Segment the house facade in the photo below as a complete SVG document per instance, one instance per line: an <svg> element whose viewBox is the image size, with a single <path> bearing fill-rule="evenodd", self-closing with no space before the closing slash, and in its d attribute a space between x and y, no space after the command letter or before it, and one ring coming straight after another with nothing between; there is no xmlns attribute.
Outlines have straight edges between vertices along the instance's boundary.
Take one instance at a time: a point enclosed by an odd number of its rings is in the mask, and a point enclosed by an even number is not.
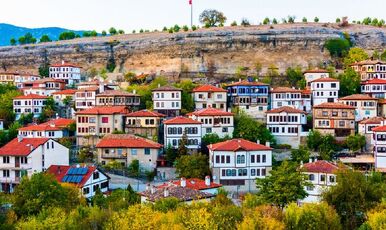
<svg viewBox="0 0 386 230"><path fill-rule="evenodd" d="M186 146L189 150L193 151L197 150L201 148L202 130L202 122L198 121L186 117L178 116L179 117L172 118L163 122L164 126L164 146L166 147L170 146L176 150L180 144L182 138L185 133L186 135L188 144Z"/></svg>
<svg viewBox="0 0 386 230"><path fill-rule="evenodd" d="M348 136L355 133L355 108L356 107L339 103L323 103L313 107L313 125L314 129L319 131L323 134L330 134L338 139L344 139Z"/></svg>
<svg viewBox="0 0 386 230"><path fill-rule="evenodd" d="M25 175L30 176L34 173L43 172L52 165L69 165L69 149L52 139L48 138L23 138L19 136L0 148L0 175L1 191L12 192L15 186L20 183L21 177Z"/></svg>
<svg viewBox="0 0 386 230"><path fill-rule="evenodd" d="M301 141L301 137L307 136L308 132L304 132L304 127L307 123L307 119L306 114L303 110L296 109L292 107L285 106L267 111L267 127L275 138L278 144L286 144L290 145L294 148L298 148Z"/></svg>
<svg viewBox="0 0 386 230"><path fill-rule="evenodd" d="M24 83L29 82L39 81L41 78L42 77L38 75L28 74L17 74L19 75L15 75L14 79L14 83L17 88L21 88L23 87Z"/></svg>
<svg viewBox="0 0 386 230"><path fill-rule="evenodd" d="M373 151L375 162L375 169L379 171L385 172L386 170L386 126L379 126L372 129L373 133L374 132L373 136L373 140L374 146Z"/></svg>
<svg viewBox="0 0 386 230"><path fill-rule="evenodd" d="M193 97L195 104L195 109L198 110L204 109L209 107L219 109L225 111L227 111L227 91L224 89L210 85L202 85L193 89Z"/></svg>
<svg viewBox="0 0 386 230"><path fill-rule="evenodd" d="M125 132L131 134L138 134L142 136L145 136L149 138L158 137L160 128L161 122L165 117L165 115L163 114L148 110L142 110L140 111L132 112L127 114L125 117Z"/></svg>
<svg viewBox="0 0 386 230"><path fill-rule="evenodd" d="M75 108L74 110L75 104L75 96L76 90L72 89L66 89L68 90L57 91L59 92L52 93L52 96L58 109L58 114L60 117L69 118L73 118L75 115Z"/></svg>
<svg viewBox="0 0 386 230"><path fill-rule="evenodd" d="M257 119L265 121L265 113L268 109L269 103L269 85L260 82L248 81L240 81L238 82L227 85L228 104L230 108L236 108L244 111L251 116Z"/></svg>
<svg viewBox="0 0 386 230"><path fill-rule="evenodd" d="M328 102L330 103L337 102L339 89L340 89L340 84L338 80L337 79L329 78L320 78L315 80L314 80L310 83L311 85L312 99L312 105L315 106L324 103Z"/></svg>
<svg viewBox="0 0 386 230"><path fill-rule="evenodd" d="M372 79L362 82L361 83L361 92L362 94L366 94L372 97L376 98L385 99L386 87L386 80L384 79Z"/></svg>
<svg viewBox="0 0 386 230"><path fill-rule="evenodd" d="M310 95L304 90L286 87L279 87L271 89L271 107L272 109L276 109L285 106L287 106L310 113L312 111L311 108L311 99ZM309 97L306 97L306 95L309 95Z"/></svg>
<svg viewBox="0 0 386 230"><path fill-rule="evenodd" d="M62 80L68 85L74 85L80 82L81 78L81 67L70 63L65 63L63 60L62 63L58 64L51 65L49 69L49 74L50 78L52 78Z"/></svg>
<svg viewBox="0 0 386 230"><path fill-rule="evenodd" d="M272 147L271 149L268 142L267 146L241 139L233 139L230 140L214 144L208 146L209 152L209 164L214 180L213 182L218 183L223 185L225 189L232 191L240 191L245 192L256 191L256 178L263 178L268 175L272 167Z"/></svg>
<svg viewBox="0 0 386 230"><path fill-rule="evenodd" d="M77 111L88 109L92 108L96 106L96 95L101 92L99 87L86 87L81 89L80 90L79 88L75 94L75 100L74 98L75 103L75 107Z"/></svg>
<svg viewBox="0 0 386 230"><path fill-rule="evenodd" d="M64 81L50 78L44 78L34 81L26 82L22 83L22 85L21 89L23 90L24 94L24 95L33 94L41 95L46 96L50 96L54 93L65 89L65 83Z"/></svg>
<svg viewBox="0 0 386 230"><path fill-rule="evenodd" d="M83 110L76 113L77 129L77 145L82 146L87 145L91 146L95 146L102 137L107 134L110 134L115 131L124 131L124 117L129 112L125 106L113 106L111 107L96 107L89 109Z"/></svg>
<svg viewBox="0 0 386 230"><path fill-rule="evenodd" d="M152 90L153 107L154 111L165 115L168 117L173 117L178 116L180 115L181 107L181 96L182 90L171 86L163 86Z"/></svg>
<svg viewBox="0 0 386 230"><path fill-rule="evenodd" d="M306 186L304 190L308 193L307 197L300 201L302 203L317 203L321 201L321 196L323 192L327 190L331 187L336 185L336 174L339 168L336 164L323 160L315 160L317 161L307 163L303 165L301 165L301 169L303 174L307 175L308 181L314 186Z"/></svg>
<svg viewBox="0 0 386 230"><path fill-rule="evenodd" d="M234 120L233 113L213 108L206 108L187 114L191 119L202 122L202 136L205 136L207 134L211 134L215 133L221 138L228 137L232 137L234 129Z"/></svg>
<svg viewBox="0 0 386 230"><path fill-rule="evenodd" d="M154 171L157 165L157 161L162 145L151 140L144 138L128 134L109 134L104 137L100 140L96 146L97 150L98 159L98 163L105 165L114 160L118 162L124 167L128 167L133 160L138 160L141 169L148 171Z"/></svg>
<svg viewBox="0 0 386 230"><path fill-rule="evenodd" d="M109 188L109 183L110 177L102 171L95 166L82 166L78 165L72 166L52 165L47 169L47 173L54 175L56 179L59 183L66 183L74 186L79 189L82 195L87 199L92 198L99 189L103 193L108 192Z"/></svg>
<svg viewBox="0 0 386 230"><path fill-rule="evenodd" d="M23 137L26 138L49 138L56 139L70 136L70 132L69 129L70 125L75 124L75 120L70 119L58 118L59 119L54 119L38 125L32 125L24 127L18 129L18 135Z"/></svg>
<svg viewBox="0 0 386 230"><path fill-rule="evenodd" d="M135 93L135 92L131 93L119 90L105 90L105 91L96 95L96 103L94 103L98 106L126 106L130 108L132 110L138 108L140 104L140 96L136 94Z"/></svg>
<svg viewBox="0 0 386 230"><path fill-rule="evenodd" d="M35 117L39 117L42 112L48 98L47 96L38 95L34 94L30 94L28 95L24 95L15 97L13 100L13 109L16 115L16 120L18 120L22 114L28 115L26 114L33 113Z"/></svg>
<svg viewBox="0 0 386 230"><path fill-rule="evenodd" d="M365 81L373 79L386 79L386 62L385 62L378 60L363 60L365 61L356 62L350 65L352 69L357 72L360 76L362 81Z"/></svg>
<svg viewBox="0 0 386 230"><path fill-rule="evenodd" d="M358 125L358 133L366 137L366 143L365 150L368 151L373 151L374 144L374 140L373 136L374 134L373 129L377 127L386 125L386 119L383 117L370 117L372 118L365 119L359 122Z"/></svg>
<svg viewBox="0 0 386 230"><path fill-rule="evenodd" d="M338 99L338 102L355 107L355 121L357 122L367 118L376 117L378 114L378 99L368 96L370 95L358 94L355 94L344 97Z"/></svg>
<svg viewBox="0 0 386 230"><path fill-rule="evenodd" d="M311 86L311 82L317 79L324 78L329 78L329 72L327 70L321 69L315 69L311 70L307 70L303 72L303 74L305 78L306 82L306 86L309 87Z"/></svg>

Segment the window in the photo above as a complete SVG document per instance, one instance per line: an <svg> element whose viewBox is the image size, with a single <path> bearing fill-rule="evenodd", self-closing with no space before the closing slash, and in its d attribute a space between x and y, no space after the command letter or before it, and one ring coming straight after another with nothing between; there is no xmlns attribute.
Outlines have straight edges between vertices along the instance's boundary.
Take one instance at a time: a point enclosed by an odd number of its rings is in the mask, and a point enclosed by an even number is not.
<svg viewBox="0 0 386 230"><path fill-rule="evenodd" d="M325 175L321 175L320 180L324 182L326 180Z"/></svg>
<svg viewBox="0 0 386 230"><path fill-rule="evenodd" d="M83 189L83 193L84 195L89 194L90 191L89 187L84 187Z"/></svg>
<svg viewBox="0 0 386 230"><path fill-rule="evenodd" d="M309 191L313 191L313 187L309 186L306 186L306 190Z"/></svg>
<svg viewBox="0 0 386 230"><path fill-rule="evenodd" d="M122 154L123 150L121 149L117 149L117 152L118 156L122 156Z"/></svg>
<svg viewBox="0 0 386 230"><path fill-rule="evenodd" d="M310 181L314 181L314 174L309 174L309 179Z"/></svg>
<svg viewBox="0 0 386 230"><path fill-rule="evenodd" d="M93 192L96 192L99 188L99 184L97 184L93 186Z"/></svg>
<svg viewBox="0 0 386 230"><path fill-rule="evenodd" d="M226 163L229 164L230 162L230 156L226 156Z"/></svg>
<svg viewBox="0 0 386 230"><path fill-rule="evenodd" d="M216 155L215 159L215 163L220 163L220 156L218 155Z"/></svg>
<svg viewBox="0 0 386 230"><path fill-rule="evenodd" d="M21 160L21 164L28 164L28 158L26 157L22 157L20 158Z"/></svg>
<svg viewBox="0 0 386 230"><path fill-rule="evenodd" d="M328 112L326 111L322 111L322 116L328 116Z"/></svg>
<svg viewBox="0 0 386 230"><path fill-rule="evenodd" d="M222 130L223 133L227 133L228 131L228 127L223 127Z"/></svg>
<svg viewBox="0 0 386 230"><path fill-rule="evenodd" d="M93 175L93 180L99 179L99 172L94 172Z"/></svg>
<svg viewBox="0 0 386 230"><path fill-rule="evenodd" d="M131 149L131 155L137 155L137 149Z"/></svg>
<svg viewBox="0 0 386 230"><path fill-rule="evenodd" d="M3 156L3 163L6 164L10 163L10 157L8 156Z"/></svg>
<svg viewBox="0 0 386 230"><path fill-rule="evenodd" d="M348 115L348 113L346 112L342 112L342 117L347 117Z"/></svg>
<svg viewBox="0 0 386 230"><path fill-rule="evenodd" d="M344 127L345 125L345 121L339 121L339 125L340 127Z"/></svg>
<svg viewBox="0 0 386 230"><path fill-rule="evenodd" d="M251 169L251 176L256 176L256 169Z"/></svg>
<svg viewBox="0 0 386 230"><path fill-rule="evenodd" d="M108 182L108 181L101 183L101 189L108 188L109 183Z"/></svg>
<svg viewBox="0 0 386 230"><path fill-rule="evenodd" d="M108 123L108 117L102 117L102 123Z"/></svg>
<svg viewBox="0 0 386 230"><path fill-rule="evenodd" d="M54 142L52 140L51 144L51 148L54 149Z"/></svg>
<svg viewBox="0 0 386 230"><path fill-rule="evenodd" d="M145 148L144 151L145 156L146 155L150 155L150 148Z"/></svg>
<svg viewBox="0 0 386 230"><path fill-rule="evenodd" d="M329 176L329 182L334 183L335 181L335 176Z"/></svg>
<svg viewBox="0 0 386 230"><path fill-rule="evenodd" d="M3 177L10 177L10 171L8 170L3 170Z"/></svg>
<svg viewBox="0 0 386 230"><path fill-rule="evenodd" d="M255 155L251 155L251 163L255 163Z"/></svg>
<svg viewBox="0 0 386 230"><path fill-rule="evenodd" d="M206 133L212 133L212 128L206 128Z"/></svg>
<svg viewBox="0 0 386 230"><path fill-rule="evenodd" d="M265 163L266 161L266 155L262 155L262 163Z"/></svg>
<svg viewBox="0 0 386 230"><path fill-rule="evenodd" d="M46 143L46 148L49 149L50 147L49 146L49 142Z"/></svg>

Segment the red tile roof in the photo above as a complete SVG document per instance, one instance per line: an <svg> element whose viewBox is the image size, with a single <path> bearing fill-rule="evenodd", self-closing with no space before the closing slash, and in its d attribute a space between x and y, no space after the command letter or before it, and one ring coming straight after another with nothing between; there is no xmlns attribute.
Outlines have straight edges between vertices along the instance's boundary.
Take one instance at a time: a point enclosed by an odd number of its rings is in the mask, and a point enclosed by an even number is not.
<svg viewBox="0 0 386 230"><path fill-rule="evenodd" d="M215 151L237 151L241 150L248 151L257 151L272 150L272 148L243 139L231 139L233 140L228 140L223 142L215 143L217 144L208 145L208 149Z"/></svg>
<svg viewBox="0 0 386 230"><path fill-rule="evenodd" d="M71 124L75 123L75 120L62 118L57 118L59 119L53 119L44 123L37 125L32 125L20 128L19 127L19 131L56 131L61 130L68 127Z"/></svg>
<svg viewBox="0 0 386 230"><path fill-rule="evenodd" d="M105 107L95 107L80 111L75 114L78 115L104 115L121 114L126 114L128 113L128 109L124 106L107 106Z"/></svg>
<svg viewBox="0 0 386 230"><path fill-rule="evenodd" d="M313 70L307 70L303 72L305 73L330 73L326 70L322 69L311 69Z"/></svg>
<svg viewBox="0 0 386 230"><path fill-rule="evenodd" d="M363 120L358 123L360 124L380 124L384 121L386 120L385 118L381 117L370 117L372 118L364 119Z"/></svg>
<svg viewBox="0 0 386 230"><path fill-rule="evenodd" d="M278 108L267 111L266 113L280 113L284 112L289 113L307 113L301 110L297 109L296 109L292 107L287 106L283 106L283 107Z"/></svg>
<svg viewBox="0 0 386 230"><path fill-rule="evenodd" d="M119 90L107 90L103 92L98 94L97 96L96 94L96 97L113 96L139 96L139 95L123 91Z"/></svg>
<svg viewBox="0 0 386 230"><path fill-rule="evenodd" d="M273 88L271 91L271 93L301 93L301 90L293 88L287 87L275 87L277 88Z"/></svg>
<svg viewBox="0 0 386 230"><path fill-rule="evenodd" d="M169 124L167 125L172 124L202 124L201 122L194 120L190 118L179 116L177 117L175 117L170 119L163 122L165 124Z"/></svg>
<svg viewBox="0 0 386 230"><path fill-rule="evenodd" d="M151 91L181 91L183 90L172 86L162 86L157 88L156 88Z"/></svg>
<svg viewBox="0 0 386 230"><path fill-rule="evenodd" d="M82 92L91 91L95 91L99 90L99 87L97 86L89 86L91 87L82 88L77 90L77 92Z"/></svg>
<svg viewBox="0 0 386 230"><path fill-rule="evenodd" d="M195 115L196 116L233 116L233 113L213 108L209 108L211 107L203 109L193 112L186 114L189 116Z"/></svg>
<svg viewBox="0 0 386 230"><path fill-rule="evenodd" d="M359 65L369 65L382 64L386 64L386 62L384 62L380 60L363 60L365 61L361 61L350 64L350 66Z"/></svg>
<svg viewBox="0 0 386 230"><path fill-rule="evenodd" d="M325 108L329 109L327 108L334 109L355 109L355 107L353 106L346 105L341 103L331 102L325 102L327 103L323 103L315 106L312 108Z"/></svg>
<svg viewBox="0 0 386 230"><path fill-rule="evenodd" d="M51 78L44 78L37 80L28 82L31 83L37 83L37 84L50 82L65 83L65 82L66 81L57 79Z"/></svg>
<svg viewBox="0 0 386 230"><path fill-rule="evenodd" d="M64 90L52 93L54 95L73 95L75 94L77 90L71 89L68 89Z"/></svg>
<svg viewBox="0 0 386 230"><path fill-rule="evenodd" d="M374 78L375 79L368 80L364 82L360 83L364 85L373 84L386 84L386 80L382 79Z"/></svg>
<svg viewBox="0 0 386 230"><path fill-rule="evenodd" d="M49 139L50 138L23 138L20 143L18 139L19 138L14 138L14 139L7 143L7 144L0 148L0 156L27 156L35 149L41 145L45 144Z"/></svg>
<svg viewBox="0 0 386 230"><path fill-rule="evenodd" d="M252 81L252 82L244 80L245 81L240 81L232 83L228 85L227 84L227 88L229 86L267 86L269 85L261 82Z"/></svg>
<svg viewBox="0 0 386 230"><path fill-rule="evenodd" d="M49 99L47 98L49 97L35 94L26 94L28 95L23 95L15 97L14 99Z"/></svg>
<svg viewBox="0 0 386 230"><path fill-rule="evenodd" d="M146 110L139 110L141 111L132 112L126 115L128 117L165 117L165 115L154 111Z"/></svg>
<svg viewBox="0 0 386 230"><path fill-rule="evenodd" d="M193 88L193 92L227 92L227 90L217 87L216 87L212 85L203 85L199 86L194 89Z"/></svg>
<svg viewBox="0 0 386 230"><path fill-rule="evenodd" d="M378 104L386 104L386 99L379 99Z"/></svg>
<svg viewBox="0 0 386 230"><path fill-rule="evenodd" d="M346 96L338 99L341 100L373 100L377 101L379 99L371 97L367 94L354 94L352 95Z"/></svg>
<svg viewBox="0 0 386 230"><path fill-rule="evenodd" d="M382 126L376 127L371 130L374 132L386 132L386 125Z"/></svg>
<svg viewBox="0 0 386 230"><path fill-rule="evenodd" d="M72 166L56 165L51 165L47 170L46 172L51 174L55 176L56 180L60 183L70 183L68 182L62 182L63 178L67 175L68 171L72 168L76 168L76 166ZM94 171L97 170L96 166L84 166L87 167L87 171L84 175L82 179L79 183L71 183L69 184L73 184L77 187L83 187L85 184L93 174Z"/></svg>
<svg viewBox="0 0 386 230"><path fill-rule="evenodd" d="M204 180L196 178L188 178L190 179L185 179L186 183L186 187L189 188L196 190L204 190L209 189L223 187L221 186L223 185L212 182L211 182L209 186L206 185ZM159 189L164 188L165 188L171 185L171 184L177 186L181 186L181 180L174 180L176 181L171 181L167 183L162 184L158 186L155 187Z"/></svg>
<svg viewBox="0 0 386 230"><path fill-rule="evenodd" d="M213 194L192 189L187 187L175 186L168 186L170 187L160 189L156 189L155 193L151 193L151 191L145 191L140 193L140 195L146 197L146 199L152 202L154 202L160 200L165 199L164 192L165 189L167 189L169 194L168 197L172 197L176 198L180 201L182 202L196 200L211 198L215 196Z"/></svg>
<svg viewBox="0 0 386 230"><path fill-rule="evenodd" d="M102 138L96 146L98 148L149 148L158 149L162 147L162 145L151 140L144 138L128 134L108 134Z"/></svg>
<svg viewBox="0 0 386 230"><path fill-rule="evenodd" d="M71 63L56 63L58 64L54 64L49 67L68 67L81 68L81 67Z"/></svg>
<svg viewBox="0 0 386 230"><path fill-rule="evenodd" d="M325 173L332 174L338 170L339 170L339 167L336 165L330 162L323 160L318 160L318 161L307 163L303 165L302 169L306 172Z"/></svg>
<svg viewBox="0 0 386 230"><path fill-rule="evenodd" d="M316 79L310 82L339 82L339 80L332 78L319 78L317 79Z"/></svg>

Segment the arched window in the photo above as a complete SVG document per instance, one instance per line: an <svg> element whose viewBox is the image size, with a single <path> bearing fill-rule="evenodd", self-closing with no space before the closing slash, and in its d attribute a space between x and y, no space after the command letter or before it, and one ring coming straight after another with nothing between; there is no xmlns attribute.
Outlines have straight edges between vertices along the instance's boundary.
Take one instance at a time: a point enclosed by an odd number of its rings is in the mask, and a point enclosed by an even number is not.
<svg viewBox="0 0 386 230"><path fill-rule="evenodd" d="M310 181L314 181L314 174L309 174L309 179Z"/></svg>

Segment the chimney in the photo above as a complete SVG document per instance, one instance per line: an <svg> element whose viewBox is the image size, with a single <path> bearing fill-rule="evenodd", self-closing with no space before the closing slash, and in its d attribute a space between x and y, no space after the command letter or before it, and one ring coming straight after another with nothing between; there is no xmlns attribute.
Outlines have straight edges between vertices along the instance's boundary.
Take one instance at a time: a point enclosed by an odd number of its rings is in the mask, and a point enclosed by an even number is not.
<svg viewBox="0 0 386 230"><path fill-rule="evenodd" d="M50 125L50 127L55 127L55 123L53 122L51 122Z"/></svg>
<svg viewBox="0 0 386 230"><path fill-rule="evenodd" d="M183 176L180 180L180 186L182 187L186 187L186 180Z"/></svg>
<svg viewBox="0 0 386 230"><path fill-rule="evenodd" d="M136 90L134 88L133 93L134 94L136 94Z"/></svg>
<svg viewBox="0 0 386 230"><path fill-rule="evenodd" d="M56 113L56 119L59 119L60 118L58 113Z"/></svg>
<svg viewBox="0 0 386 230"><path fill-rule="evenodd" d="M61 173L61 169L59 165L58 167L58 170L57 171L59 175Z"/></svg>
<svg viewBox="0 0 386 230"><path fill-rule="evenodd" d="M150 189L150 183L147 183L145 189L147 191L151 190Z"/></svg>
<svg viewBox="0 0 386 230"><path fill-rule="evenodd" d="M169 192L168 188L165 188L164 191L164 197L168 197L169 196Z"/></svg>
<svg viewBox="0 0 386 230"><path fill-rule="evenodd" d="M312 163L313 161L312 157L309 158L309 163Z"/></svg>
<svg viewBox="0 0 386 230"><path fill-rule="evenodd" d="M19 135L17 136L19 144L21 141L22 143L23 137L22 135L21 135Z"/></svg>
<svg viewBox="0 0 386 230"><path fill-rule="evenodd" d="M314 162L317 162L318 161L317 157L315 157Z"/></svg>
<svg viewBox="0 0 386 230"><path fill-rule="evenodd" d="M260 144L260 140L257 140L256 143L259 144Z"/></svg>
<svg viewBox="0 0 386 230"><path fill-rule="evenodd" d="M268 147L270 147L270 142L268 140L266 143L267 148Z"/></svg>
<svg viewBox="0 0 386 230"><path fill-rule="evenodd" d="M66 64L65 63L64 59L63 61L62 59L62 65Z"/></svg>
<svg viewBox="0 0 386 230"><path fill-rule="evenodd" d="M30 151L33 151L34 147L31 143L30 147Z"/></svg>
<svg viewBox="0 0 386 230"><path fill-rule="evenodd" d="M156 188L153 184L153 186L151 186L151 191L150 189L152 195L153 194L156 192Z"/></svg>
<svg viewBox="0 0 386 230"><path fill-rule="evenodd" d="M300 168L304 167L303 166L303 161L301 161L300 164Z"/></svg>
<svg viewBox="0 0 386 230"><path fill-rule="evenodd" d="M104 91L104 83L103 82L99 82L99 93L103 93Z"/></svg>
<svg viewBox="0 0 386 230"><path fill-rule="evenodd" d="M209 187L211 183L210 178L210 176L206 176L205 179L205 184L208 188Z"/></svg>
<svg viewBox="0 0 386 230"><path fill-rule="evenodd" d="M158 88L161 87L159 83L158 85Z"/></svg>
<svg viewBox="0 0 386 230"><path fill-rule="evenodd" d="M240 77L239 80L240 83L242 81Z"/></svg>

